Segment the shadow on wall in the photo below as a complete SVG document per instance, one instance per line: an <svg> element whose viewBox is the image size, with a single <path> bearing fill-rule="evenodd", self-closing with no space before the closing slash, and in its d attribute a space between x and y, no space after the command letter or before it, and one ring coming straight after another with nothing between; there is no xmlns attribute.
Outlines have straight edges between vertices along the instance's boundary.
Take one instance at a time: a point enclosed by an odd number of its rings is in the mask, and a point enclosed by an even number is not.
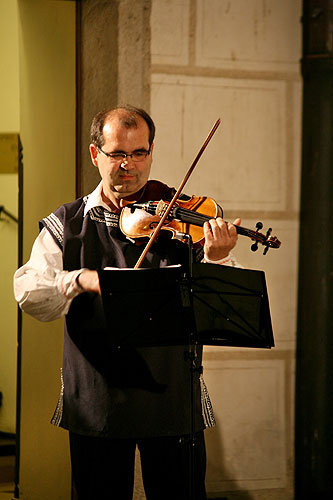
<svg viewBox="0 0 333 500"><path fill-rule="evenodd" d="M235 475L231 469L226 464L223 447L223 440L221 434L221 427L219 424L218 419L216 419L216 427L205 430L205 437L207 453L207 474L206 478L207 498L209 499L222 500L254 500L254 497L248 492L238 490L236 491L209 491L210 483L215 482L222 481L225 483L232 482L233 486L237 485L237 481Z"/></svg>

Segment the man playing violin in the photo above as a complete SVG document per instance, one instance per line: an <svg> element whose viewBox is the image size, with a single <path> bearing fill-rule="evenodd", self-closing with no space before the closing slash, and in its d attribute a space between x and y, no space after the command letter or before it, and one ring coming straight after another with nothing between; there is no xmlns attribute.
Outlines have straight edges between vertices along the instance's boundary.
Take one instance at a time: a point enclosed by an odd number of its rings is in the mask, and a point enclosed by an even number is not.
<svg viewBox="0 0 333 500"><path fill-rule="evenodd" d="M171 200L176 190L158 181L149 179L153 156L155 127L151 117L143 110L127 105L96 114L92 122L90 152L92 163L99 171L102 181L92 193L60 207L40 222L40 232L34 244L29 261L15 272L14 283L15 297L23 311L42 321L50 321L65 316L64 349L60 397L51 423L69 430L71 459L74 482L79 500L106 498L121 500L130 500L133 494L135 448L140 451L143 482L147 500L201 500L205 499L205 451L203 429L215 424L208 393L201 374L201 347L197 350L194 366L195 402L195 445L190 453L190 370L186 358L187 346L154 347L115 349L108 343L109 332L105 326L98 270L106 267L133 268L142 251L142 245L128 239L119 228L119 216L123 207L134 202L146 202L150 200ZM230 252L237 242L236 227L219 217L204 223L204 248L194 251L196 261L237 266ZM145 257L142 267L162 267L174 264L186 265L188 258L186 244L161 235L154 243ZM131 294L128 298L128 313L131 314ZM190 465L190 454L194 460L192 472Z"/></svg>

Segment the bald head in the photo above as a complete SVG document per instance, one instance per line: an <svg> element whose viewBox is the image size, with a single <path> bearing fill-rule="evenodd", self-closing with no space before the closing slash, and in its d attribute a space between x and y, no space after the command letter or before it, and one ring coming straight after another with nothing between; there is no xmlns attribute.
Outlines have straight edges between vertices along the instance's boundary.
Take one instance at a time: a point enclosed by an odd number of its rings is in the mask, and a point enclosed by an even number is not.
<svg viewBox="0 0 333 500"><path fill-rule="evenodd" d="M155 126L151 117L142 109L127 105L120 106L100 112L94 117L91 127L91 143L101 148L104 144L104 137L103 130L106 123L111 121L116 120L121 127L128 128L138 128L138 123L142 118L146 123L149 130L149 146L151 146L153 142L155 134Z"/></svg>

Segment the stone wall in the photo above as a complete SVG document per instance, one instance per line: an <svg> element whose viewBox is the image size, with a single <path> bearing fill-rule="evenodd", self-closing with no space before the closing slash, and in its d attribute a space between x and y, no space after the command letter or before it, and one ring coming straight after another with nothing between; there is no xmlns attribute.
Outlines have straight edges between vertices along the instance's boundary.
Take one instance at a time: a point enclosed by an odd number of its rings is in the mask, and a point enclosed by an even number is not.
<svg viewBox="0 0 333 500"><path fill-rule="evenodd" d="M297 242L299 211L301 84L299 62L301 55L301 1L255 0L251 2L240 0L153 0L151 19L151 111L157 126L152 175L172 185L179 184L216 119L221 117L221 125L196 168L185 190L189 194L212 196L222 205L227 221L239 215L244 226L254 228L258 219L264 223L263 233L270 227L282 243L280 250L271 249L265 257L260 250L252 254L249 240L240 236L235 255L246 268L265 270L276 347L271 350L206 347L205 352L205 378L213 400L218 426L206 432L208 455L207 488L211 496L227 495L229 499L292 499L293 479L293 451L294 371L297 279Z"/></svg>

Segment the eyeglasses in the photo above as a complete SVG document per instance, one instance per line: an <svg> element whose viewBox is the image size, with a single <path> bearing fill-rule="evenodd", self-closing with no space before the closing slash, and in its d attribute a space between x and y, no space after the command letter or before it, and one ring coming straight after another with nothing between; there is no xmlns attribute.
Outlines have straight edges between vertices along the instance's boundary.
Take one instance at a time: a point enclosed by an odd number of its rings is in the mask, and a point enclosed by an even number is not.
<svg viewBox="0 0 333 500"><path fill-rule="evenodd" d="M141 150L135 151L132 153L119 152L115 153L108 153L102 150L100 147L96 146L99 152L102 153L109 158L111 162L118 162L124 160L128 157L130 157L134 162L138 162L142 161L150 154L151 150L152 149L146 150Z"/></svg>

